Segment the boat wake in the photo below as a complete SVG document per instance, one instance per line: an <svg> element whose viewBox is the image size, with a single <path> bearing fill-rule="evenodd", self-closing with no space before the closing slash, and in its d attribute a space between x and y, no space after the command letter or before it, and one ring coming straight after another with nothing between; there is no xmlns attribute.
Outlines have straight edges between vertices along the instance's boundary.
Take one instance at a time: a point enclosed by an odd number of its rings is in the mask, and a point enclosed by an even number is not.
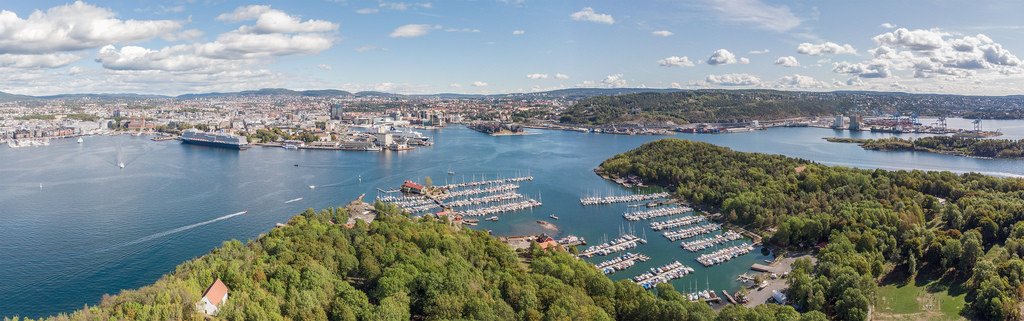
<svg viewBox="0 0 1024 321"><path fill-rule="evenodd" d="M297 198L290 200L286 201L285 204L296 202L304 199L300 197L301 198Z"/></svg>
<svg viewBox="0 0 1024 321"><path fill-rule="evenodd" d="M189 230L198 227L209 224L239 216L247 213L247 210L235 213L226 215L206 221L184 226L158 233L147 236L128 242L120 244L96 252L104 252L119 248L133 245L152 240L169 235Z"/></svg>

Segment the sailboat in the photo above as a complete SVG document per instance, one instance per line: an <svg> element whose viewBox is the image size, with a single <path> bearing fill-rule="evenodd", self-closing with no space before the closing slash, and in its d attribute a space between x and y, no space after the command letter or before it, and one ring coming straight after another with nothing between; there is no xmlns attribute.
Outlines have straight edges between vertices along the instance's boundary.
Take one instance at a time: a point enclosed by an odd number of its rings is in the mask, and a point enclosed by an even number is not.
<svg viewBox="0 0 1024 321"><path fill-rule="evenodd" d="M122 162L118 162L117 166L121 169L124 169L126 165L123 161Z"/></svg>
<svg viewBox="0 0 1024 321"><path fill-rule="evenodd" d="M79 144L82 144L84 141L82 137L80 137L77 139L77 143Z"/></svg>
<svg viewBox="0 0 1024 321"><path fill-rule="evenodd" d="M448 175L455 175L455 173L451 168L451 166L449 166L448 173L447 171Z"/></svg>

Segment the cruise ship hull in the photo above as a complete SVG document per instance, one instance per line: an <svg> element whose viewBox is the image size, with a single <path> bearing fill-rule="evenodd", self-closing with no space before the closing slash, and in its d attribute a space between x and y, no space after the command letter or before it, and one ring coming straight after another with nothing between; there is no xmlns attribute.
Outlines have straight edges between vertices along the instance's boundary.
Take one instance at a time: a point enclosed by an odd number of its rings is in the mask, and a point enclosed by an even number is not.
<svg viewBox="0 0 1024 321"><path fill-rule="evenodd" d="M230 144L216 142L212 142L197 140L182 139L182 143L189 144L205 146L224 148L231 149L239 150L247 148L243 145Z"/></svg>

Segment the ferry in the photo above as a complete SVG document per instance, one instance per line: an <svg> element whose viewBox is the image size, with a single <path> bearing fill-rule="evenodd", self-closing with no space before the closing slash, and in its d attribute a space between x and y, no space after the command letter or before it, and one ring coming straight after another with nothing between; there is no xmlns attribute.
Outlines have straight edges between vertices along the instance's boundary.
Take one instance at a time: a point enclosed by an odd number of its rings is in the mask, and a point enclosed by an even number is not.
<svg viewBox="0 0 1024 321"><path fill-rule="evenodd" d="M193 128L184 131L181 136L182 143L201 145L234 149L243 149L248 148L248 143L246 137L217 132L204 132Z"/></svg>

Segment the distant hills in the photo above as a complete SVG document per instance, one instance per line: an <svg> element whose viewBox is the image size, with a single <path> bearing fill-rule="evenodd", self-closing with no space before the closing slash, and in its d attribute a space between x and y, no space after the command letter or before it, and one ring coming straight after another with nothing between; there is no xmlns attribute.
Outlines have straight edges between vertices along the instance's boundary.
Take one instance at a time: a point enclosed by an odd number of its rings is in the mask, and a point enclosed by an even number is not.
<svg viewBox="0 0 1024 321"><path fill-rule="evenodd" d="M576 100L600 96L613 96L643 93L712 92L776 92L772 90L759 90L739 89L735 90L721 89L703 89L691 90L664 88L571 88L537 92L521 93L481 94L442 93L430 94L401 94L376 91L366 91L352 92L335 89L307 90L294 90L282 88L262 88L264 89L228 92L190 93L176 96L128 93L86 93L37 96L23 95L0 92L0 102L23 101L46 99L191 99L227 97L266 96L339 97L374 97L419 98L474 99L505 99L509 98L536 99L567 99ZM852 91L832 91L837 94L854 94L878 96L914 96L981 97L950 94L921 94L894 92ZM1020 98L1024 96L1016 95L1012 96L993 96L1007 98L1011 97ZM793 93L803 93L798 91L785 91ZM802 92L820 94L821 92Z"/></svg>

